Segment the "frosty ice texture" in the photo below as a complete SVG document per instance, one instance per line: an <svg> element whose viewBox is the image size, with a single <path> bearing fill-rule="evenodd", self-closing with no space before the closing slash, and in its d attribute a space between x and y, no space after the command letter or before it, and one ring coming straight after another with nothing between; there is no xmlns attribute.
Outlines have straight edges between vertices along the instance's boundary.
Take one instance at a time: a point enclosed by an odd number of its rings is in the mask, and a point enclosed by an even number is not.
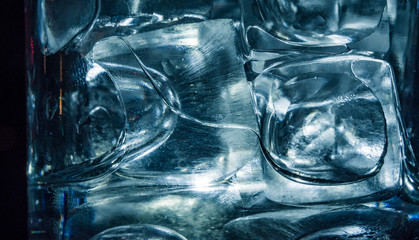
<svg viewBox="0 0 419 240"><path fill-rule="evenodd" d="M36 28L41 47L41 51L46 54L53 54L64 48L73 48L76 46L80 48L90 47L90 44L106 36L119 35L128 35L149 28L156 28L160 25L164 26L173 22L182 22L197 21L195 19L205 19L211 14L212 0L206 0L194 1L192 5L189 1L181 0L172 1L167 0L157 1L149 0L143 1L121 0L87 0L65 1L55 1L41 0L37 2L37 20L39 29Z"/></svg>

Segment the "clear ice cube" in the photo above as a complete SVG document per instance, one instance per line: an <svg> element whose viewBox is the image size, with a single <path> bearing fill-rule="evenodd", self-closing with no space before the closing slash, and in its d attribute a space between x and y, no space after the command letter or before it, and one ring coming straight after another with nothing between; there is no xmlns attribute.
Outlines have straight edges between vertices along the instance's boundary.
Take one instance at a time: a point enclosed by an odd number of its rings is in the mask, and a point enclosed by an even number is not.
<svg viewBox="0 0 419 240"><path fill-rule="evenodd" d="M229 175L242 166L257 153L258 140L255 133L257 126L253 113L250 92L240 57L238 32L233 20L212 20L199 23L177 25L149 32L140 33L124 37L110 37L96 43L87 58L100 65L109 72L118 88L127 111L128 126L125 144L128 153L120 170L122 174L141 177L145 176L171 174L171 180L165 178L166 182L182 180L174 175L183 176L183 181L187 180L186 174L203 176L208 181ZM142 102L142 91L137 85L146 84L154 92L153 99L158 101L158 110L167 109L168 120L158 128L154 127L153 113L157 117L163 114L150 112L151 122L143 120L146 116L142 114L132 115L145 111ZM163 130L167 133L156 141L153 148L145 149L141 139L142 131L158 132ZM121 71L122 67L138 73L136 76L126 77L126 71Z"/></svg>
<svg viewBox="0 0 419 240"><path fill-rule="evenodd" d="M294 78L284 78L274 67L265 71L255 79L254 84L256 90L255 94L260 98L256 101L266 106L261 120L262 130L262 140L270 158L279 169L309 181L317 182L347 182L356 181L374 174L380 170L386 146L386 135L384 114L380 103L371 90L361 81L347 74L324 73L308 73L302 72Z"/></svg>
<svg viewBox="0 0 419 240"><path fill-rule="evenodd" d="M381 195L392 195L399 184L403 142L400 142L401 134L397 111L397 100L394 90L394 79L391 67L385 62L362 56L350 55L316 58L291 62L284 61L273 65L259 74L253 73L256 77L253 81L256 110L261 128L261 136L265 154L269 163L265 163L264 172L267 183L266 195L271 200L289 204L299 204L356 199L374 194Z"/></svg>

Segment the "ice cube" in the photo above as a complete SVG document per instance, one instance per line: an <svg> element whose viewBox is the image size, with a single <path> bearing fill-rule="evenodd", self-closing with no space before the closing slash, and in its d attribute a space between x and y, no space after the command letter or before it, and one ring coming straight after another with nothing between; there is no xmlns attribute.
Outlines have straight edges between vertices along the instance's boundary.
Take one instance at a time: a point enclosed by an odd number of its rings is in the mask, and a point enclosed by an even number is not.
<svg viewBox="0 0 419 240"><path fill-rule="evenodd" d="M210 181L232 173L256 155L258 142L255 132L257 128L252 108L250 92L240 57L238 32L233 20L212 20L199 23L177 25L149 32L135 34L125 37L111 37L96 43L87 58L105 68L112 76L121 93L121 97L127 109L127 119L131 123L128 127L125 146L130 153L125 156L125 163L121 168L121 172L130 176L160 175L169 174L175 179L187 181L187 177L173 177L178 174L186 174L207 176L203 180ZM152 123L143 121L144 115L132 116L132 112L145 112L141 103L142 93L137 86L144 83L154 91L154 98L158 103L160 111L167 109L168 120L161 126L173 132L159 139L155 148L145 150L139 138L145 128L153 128ZM137 72L137 76L126 78L127 72L117 70L122 67ZM150 120L155 113L157 117L163 114L150 112ZM155 128L156 134L164 128ZM130 139L137 143L131 144ZM172 181L166 178L165 182Z"/></svg>
<svg viewBox="0 0 419 240"><path fill-rule="evenodd" d="M285 79L278 75L275 68L271 68L257 77L254 82L256 90L255 94L261 98L258 102L267 101L264 115L261 120L262 130L262 139L266 148L275 164L286 171L301 177L313 181L347 182L356 181L378 172L382 164L382 157L385 152L386 142L385 121L383 111L379 101L368 87L361 81L347 74L321 73L302 73L293 79ZM267 91L259 92L258 88L265 88L270 85L271 89ZM270 83L274 77L278 79Z"/></svg>
<svg viewBox="0 0 419 240"><path fill-rule="evenodd" d="M391 196L399 185L400 173L400 164L402 157L402 143L400 139L402 131L398 120L396 95L394 91L394 78L390 66L385 62L361 56L350 55L318 58L288 62L278 62L253 79L256 110L261 127L261 133L265 154L271 165L265 164L265 179L267 183L266 196L272 200L289 204L302 204L312 202L321 202L355 199L377 193L377 197Z"/></svg>

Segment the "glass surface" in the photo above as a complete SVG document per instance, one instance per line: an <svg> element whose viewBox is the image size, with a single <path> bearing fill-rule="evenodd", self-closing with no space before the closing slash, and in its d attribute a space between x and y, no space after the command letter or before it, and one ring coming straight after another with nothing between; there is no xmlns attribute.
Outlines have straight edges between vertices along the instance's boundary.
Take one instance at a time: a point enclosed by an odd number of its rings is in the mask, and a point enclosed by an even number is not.
<svg viewBox="0 0 419 240"><path fill-rule="evenodd" d="M28 102L28 161L29 231L30 239L364 239L413 239L418 236L419 171L415 157L416 148L414 98L417 3L405 0L370 1L240 0L161 0L157 1L117 0L26 0Z"/></svg>

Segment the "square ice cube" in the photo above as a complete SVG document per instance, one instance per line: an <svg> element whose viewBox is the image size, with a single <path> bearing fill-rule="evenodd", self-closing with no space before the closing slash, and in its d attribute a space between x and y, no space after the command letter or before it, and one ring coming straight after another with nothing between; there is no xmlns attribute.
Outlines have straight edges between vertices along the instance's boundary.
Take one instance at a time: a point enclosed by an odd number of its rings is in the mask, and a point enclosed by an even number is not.
<svg viewBox="0 0 419 240"><path fill-rule="evenodd" d="M394 88L394 74L388 63L363 56L351 55L341 55L321 58L310 58L288 62L280 62L269 67L253 79L254 97L265 155L269 163L265 163L264 172L267 183L266 195L273 201L289 204L304 204L355 199L370 196L391 196L399 188L400 174L400 166L403 156L402 132L399 120L398 101Z"/></svg>
<svg viewBox="0 0 419 240"><path fill-rule="evenodd" d="M255 133L257 128L252 105L250 92L239 51L239 35L235 23L230 20L212 20L199 23L182 24L148 32L140 33L124 37L110 37L96 43L87 57L107 70L117 86L127 114L127 125L124 145L128 153L124 157L125 162L120 169L121 174L140 177L149 176L163 176L164 182L188 183L207 182L230 175L258 153L258 141Z"/></svg>

